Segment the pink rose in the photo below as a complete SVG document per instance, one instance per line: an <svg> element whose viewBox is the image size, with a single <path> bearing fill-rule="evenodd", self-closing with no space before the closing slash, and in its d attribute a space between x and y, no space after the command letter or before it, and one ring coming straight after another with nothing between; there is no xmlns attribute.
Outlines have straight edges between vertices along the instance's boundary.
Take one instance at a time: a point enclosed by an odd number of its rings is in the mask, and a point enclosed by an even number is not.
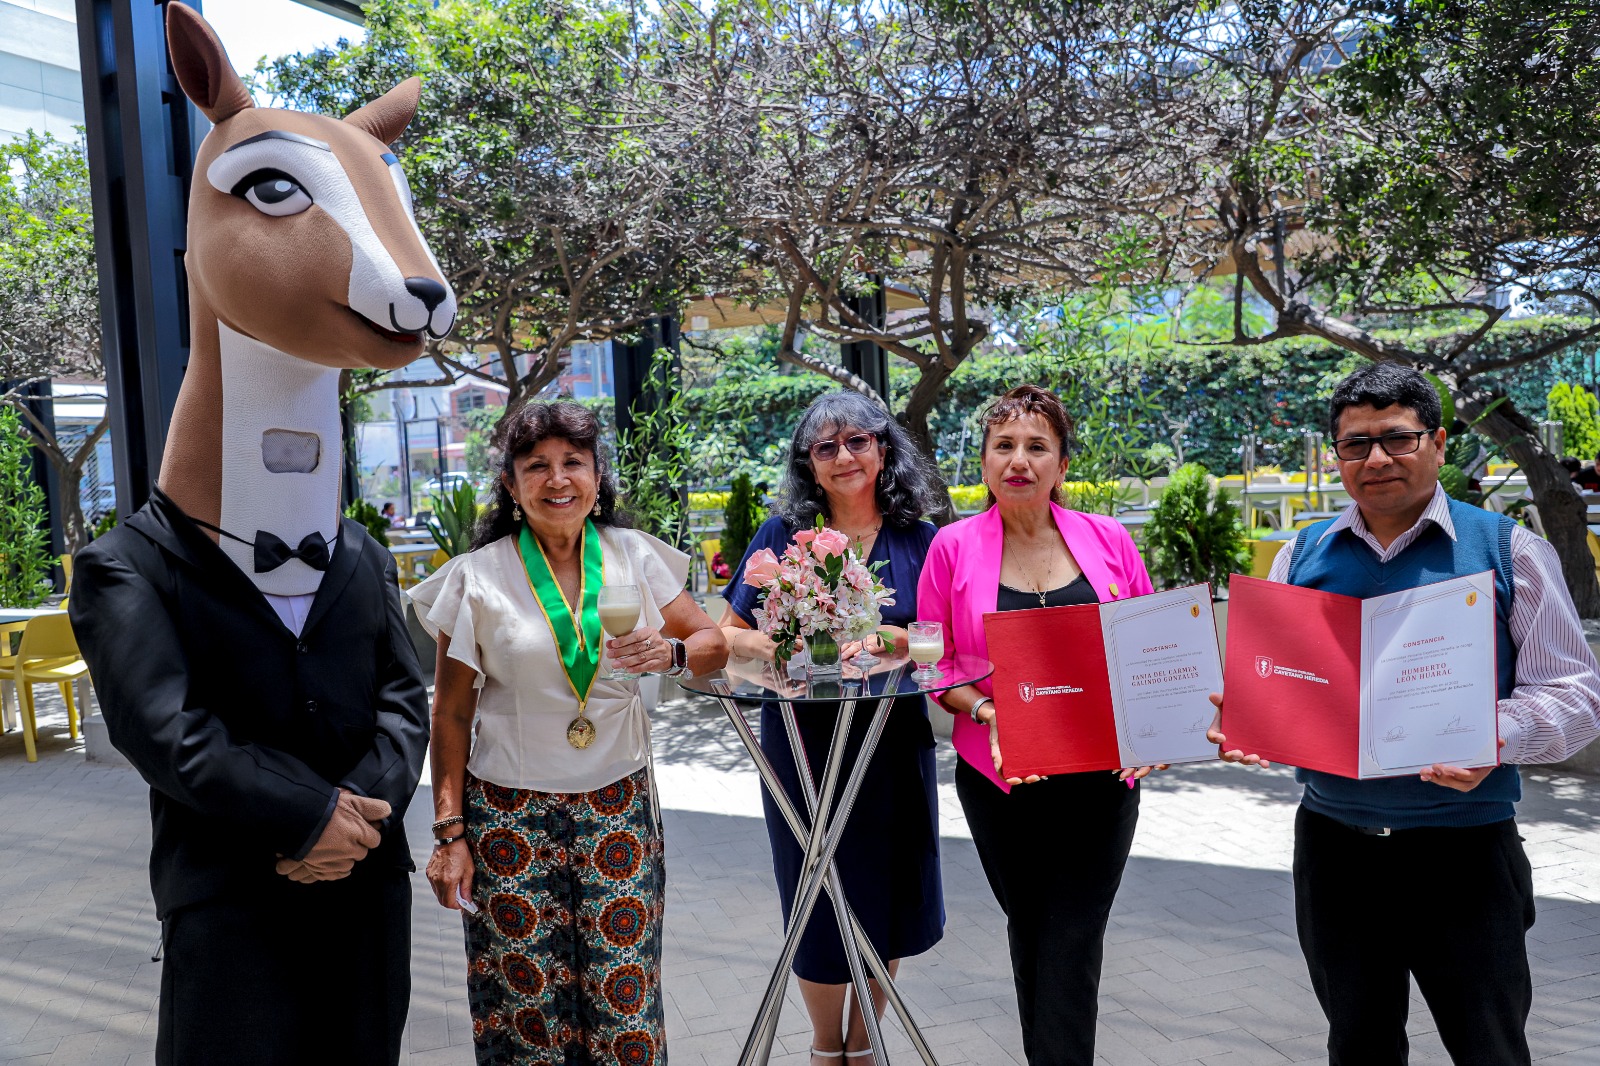
<svg viewBox="0 0 1600 1066"><path fill-rule="evenodd" d="M769 549L763 548L752 554L746 565L744 576L744 583L756 587L764 587L780 572L780 563L776 555Z"/></svg>
<svg viewBox="0 0 1600 1066"><path fill-rule="evenodd" d="M842 556L848 547L849 543L848 537L843 533L827 527L816 533L810 546L813 553L819 561L832 556Z"/></svg>
<svg viewBox="0 0 1600 1066"><path fill-rule="evenodd" d="M813 528L801 529L796 533L793 539L793 543L803 549L818 535L818 531Z"/></svg>

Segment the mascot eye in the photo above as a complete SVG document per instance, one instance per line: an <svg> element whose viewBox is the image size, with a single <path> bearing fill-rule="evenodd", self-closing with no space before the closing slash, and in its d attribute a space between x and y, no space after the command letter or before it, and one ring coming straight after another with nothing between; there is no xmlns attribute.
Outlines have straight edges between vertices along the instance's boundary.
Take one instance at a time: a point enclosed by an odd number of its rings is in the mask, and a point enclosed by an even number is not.
<svg viewBox="0 0 1600 1066"><path fill-rule="evenodd" d="M240 196L262 213L276 217L290 216L301 212L312 206L313 200L296 179L282 172L274 170L261 170L252 173L240 181L232 191L233 195Z"/></svg>

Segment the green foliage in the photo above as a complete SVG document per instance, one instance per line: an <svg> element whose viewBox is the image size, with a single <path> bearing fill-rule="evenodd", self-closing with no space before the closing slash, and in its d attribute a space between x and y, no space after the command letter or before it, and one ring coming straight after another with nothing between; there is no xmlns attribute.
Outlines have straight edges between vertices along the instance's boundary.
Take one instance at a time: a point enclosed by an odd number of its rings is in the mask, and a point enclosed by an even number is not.
<svg viewBox="0 0 1600 1066"><path fill-rule="evenodd" d="M981 419L988 402L1010 388L1027 382L1042 385L1059 395L1076 422L1071 471L1075 477L1090 482L1113 481L1123 476L1152 476L1168 470L1162 454L1151 452L1171 432L1161 409L1163 383L1142 368L1153 346L1161 343L1160 332L1139 323L1116 294L1099 291L1053 304L1031 304L1020 307L1007 330L1011 343L993 346L965 360L945 382L939 400L928 416L941 473L949 485L977 480L981 472ZM918 375L914 368L891 367L896 403L908 394Z"/></svg>
<svg viewBox="0 0 1600 1066"><path fill-rule="evenodd" d="M94 375L100 370L99 304L87 160L81 145L65 143L29 131L22 139L0 146L0 322L0 382L69 371Z"/></svg>
<svg viewBox="0 0 1600 1066"><path fill-rule="evenodd" d="M732 566L742 559L762 519L763 509L755 491L751 477L742 472L734 478L724 514L725 525L721 535L721 550L724 560Z"/></svg>
<svg viewBox="0 0 1600 1066"><path fill-rule="evenodd" d="M117 511L114 507L109 509L97 519L92 531L92 537L96 539L110 532L118 523Z"/></svg>
<svg viewBox="0 0 1600 1066"><path fill-rule="evenodd" d="M0 403L19 406L24 387L49 377L102 380L98 275L96 267L88 163L82 146L29 132L20 139L0 145ZM59 479L62 489L56 505L69 552L90 540L79 497L84 463L110 424L103 414L98 425L67 440L25 422L34 444Z"/></svg>
<svg viewBox="0 0 1600 1066"><path fill-rule="evenodd" d="M385 547L389 546L388 532L389 524L375 505L363 499L356 499L345 509L345 515L361 523L372 537Z"/></svg>
<svg viewBox="0 0 1600 1066"><path fill-rule="evenodd" d="M1226 588L1231 574L1249 569L1249 551L1238 511L1219 488L1213 489L1206 468L1192 462L1175 470L1143 530L1144 551L1154 583L1162 589L1209 581L1215 592Z"/></svg>
<svg viewBox="0 0 1600 1066"><path fill-rule="evenodd" d="M1592 460L1600 450L1600 403L1594 395L1580 385L1558 382L1552 387L1547 400L1547 418L1563 422L1563 441L1565 454Z"/></svg>
<svg viewBox="0 0 1600 1066"><path fill-rule="evenodd" d="M33 478L29 456L32 447L18 415L11 409L0 406L0 606L22 608L36 607L51 590L51 560L44 492Z"/></svg>
<svg viewBox="0 0 1600 1066"><path fill-rule="evenodd" d="M442 495L431 495L432 516L426 520L426 525L436 544L450 557L465 553L470 547L472 532L480 511L476 488L469 482L461 482Z"/></svg>
<svg viewBox="0 0 1600 1066"><path fill-rule="evenodd" d="M627 509L640 529L681 548L687 541L687 465L695 437L683 391L675 387L676 357L672 350L658 350L645 381L644 398L632 408L633 429L617 434L617 471Z"/></svg>
<svg viewBox="0 0 1600 1066"><path fill-rule="evenodd" d="M689 130L665 128L676 99L662 91L675 46L654 11L606 0L366 0L364 38L274 61L258 74L265 88L294 108L338 115L376 98L407 77L423 78L419 109L396 148L414 196L416 217L460 301L456 339L499 353L485 368L503 378L517 400L522 390L552 381L561 351L574 340L599 329L612 332L677 307L688 293L723 290L745 263L729 203L727 146L710 113L688 113ZM513 358L525 358L520 379Z"/></svg>
<svg viewBox="0 0 1600 1066"><path fill-rule="evenodd" d="M1421 268L1461 280L1499 281L1508 263L1517 274L1554 287L1596 292L1597 249L1574 220L1600 217L1600 157L1592 150L1600 135L1600 24L1591 5L1530 5L1520 0L1428 0L1378 5L1362 22L1360 45L1332 77L1333 101L1361 133L1343 140L1324 176L1339 247L1346 258L1396 278Z"/></svg>
<svg viewBox="0 0 1600 1066"><path fill-rule="evenodd" d="M508 411L506 406L480 408L465 412L461 417L468 431L464 439L464 455L467 471L476 478L493 479L499 476L499 468L494 460L491 445L496 426Z"/></svg>
<svg viewBox="0 0 1600 1066"><path fill-rule="evenodd" d="M718 339L716 356L685 357L686 409L696 436L692 448L696 460L692 474L696 484L727 485L740 473L748 474L754 482L778 486L783 473L788 441L799 413L816 397L838 387L822 376L773 361L778 338L775 329L764 329L748 335Z"/></svg>

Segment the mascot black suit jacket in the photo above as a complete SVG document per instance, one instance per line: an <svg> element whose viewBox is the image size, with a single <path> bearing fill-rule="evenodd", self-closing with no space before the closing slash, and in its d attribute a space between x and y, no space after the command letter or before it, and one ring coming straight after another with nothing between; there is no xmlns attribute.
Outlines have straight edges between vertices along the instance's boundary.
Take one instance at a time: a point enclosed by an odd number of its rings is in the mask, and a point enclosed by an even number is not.
<svg viewBox="0 0 1600 1066"><path fill-rule="evenodd" d="M247 576L171 502L158 494L144 509L79 554L71 614L113 741L151 785L153 891L166 934L200 937L214 946L184 953L190 974L163 975L163 1042L182 1046L205 1019L185 1018L185 978L222 987L195 990L208 1005L233 986L240 994L218 1037L233 1046L162 1057L167 1061L264 1062L393 1062L409 991L409 850L401 820L418 781L428 739L426 694L400 604L393 558L356 523L346 519L300 636L291 633ZM381 841L346 879L301 886L274 872L277 857L300 858L317 841L341 787L389 802L393 809ZM321 1057L309 1050L324 1038L294 1029L306 988L330 1004L321 1021L363 1045ZM352 1005L336 987L348 983L366 994L346 1025ZM264 1031L251 1035L257 1013Z"/></svg>

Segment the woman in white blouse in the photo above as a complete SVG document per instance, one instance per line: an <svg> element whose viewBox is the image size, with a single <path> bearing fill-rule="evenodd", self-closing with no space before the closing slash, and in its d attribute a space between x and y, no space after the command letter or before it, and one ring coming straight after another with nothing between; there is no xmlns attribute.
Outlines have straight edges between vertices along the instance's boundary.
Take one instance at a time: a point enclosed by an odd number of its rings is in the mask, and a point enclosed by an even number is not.
<svg viewBox="0 0 1600 1066"><path fill-rule="evenodd" d="M603 641L609 666L628 673L699 674L722 668L728 655L725 638L685 590L688 556L646 534L621 526L594 415L579 404L529 402L502 425L504 463L496 495L475 533L473 548L410 591L423 625L438 641L431 754L436 846L426 874L442 906L466 911L469 997L478 1063L579 1061L662 1062L665 1058L660 972L663 889L662 841L649 772L649 723L634 680L609 680L599 661ZM605 642L596 602L600 584L638 586L641 625L628 635Z"/></svg>

